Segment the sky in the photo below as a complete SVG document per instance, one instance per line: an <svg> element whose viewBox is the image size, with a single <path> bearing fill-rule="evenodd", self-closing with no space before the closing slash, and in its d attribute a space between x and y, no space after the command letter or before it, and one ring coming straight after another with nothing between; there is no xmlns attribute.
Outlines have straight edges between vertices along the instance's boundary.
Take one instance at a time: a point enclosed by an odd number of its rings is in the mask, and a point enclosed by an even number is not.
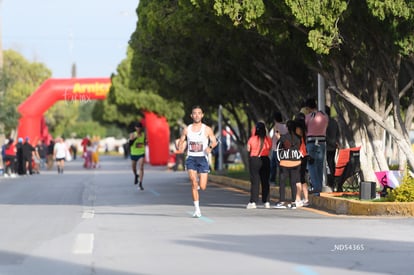
<svg viewBox="0 0 414 275"><path fill-rule="evenodd" d="M129 39L135 30L137 21L136 9L140 0L0 0L1 30L3 50L12 49L20 53L30 62L41 62L52 71L52 78L70 78L72 64L76 63L77 73L76 77L82 78L93 77L110 77L111 73L116 73L117 66L125 58Z"/></svg>

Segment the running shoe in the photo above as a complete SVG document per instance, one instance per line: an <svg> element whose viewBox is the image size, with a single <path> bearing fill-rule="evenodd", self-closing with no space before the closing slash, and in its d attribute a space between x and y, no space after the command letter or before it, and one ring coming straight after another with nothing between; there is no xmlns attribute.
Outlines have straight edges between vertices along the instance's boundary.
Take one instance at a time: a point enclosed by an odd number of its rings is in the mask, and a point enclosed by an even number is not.
<svg viewBox="0 0 414 275"><path fill-rule="evenodd" d="M295 201L296 208L297 207L303 207L303 201Z"/></svg>
<svg viewBox="0 0 414 275"><path fill-rule="evenodd" d="M264 204L264 208L269 209L270 207L270 203L269 202L265 202Z"/></svg>
<svg viewBox="0 0 414 275"><path fill-rule="evenodd" d="M257 207L255 202L249 202L247 206L246 205L246 209L256 209Z"/></svg>
<svg viewBox="0 0 414 275"><path fill-rule="evenodd" d="M200 218L202 216L201 213L200 209L196 209L194 213L193 212L193 217L196 218Z"/></svg>
<svg viewBox="0 0 414 275"><path fill-rule="evenodd" d="M277 203L274 207L274 208L279 209L286 209L287 208L284 202L281 202Z"/></svg>
<svg viewBox="0 0 414 275"><path fill-rule="evenodd" d="M302 203L303 207L306 207L310 205L309 201L307 200L303 200Z"/></svg>

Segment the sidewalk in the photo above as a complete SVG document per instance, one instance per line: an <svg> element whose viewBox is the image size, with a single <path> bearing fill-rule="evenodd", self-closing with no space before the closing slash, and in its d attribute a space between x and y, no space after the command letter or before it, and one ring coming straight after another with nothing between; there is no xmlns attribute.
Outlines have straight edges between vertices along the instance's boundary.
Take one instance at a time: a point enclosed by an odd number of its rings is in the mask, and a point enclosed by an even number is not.
<svg viewBox="0 0 414 275"><path fill-rule="evenodd" d="M414 217L414 202L406 202L402 203L398 202L381 202L361 201L342 198L333 196L331 193L321 193L321 196L316 196L310 195L309 198L311 205L310 207L339 215L373 216L410 216ZM212 182L240 189L246 191L250 191L250 182L245 180L235 179L223 176L215 175L209 175L209 180ZM271 186L270 192L271 199L277 200L279 195L279 188L276 186ZM286 196L290 198L290 191L289 188L286 192Z"/></svg>

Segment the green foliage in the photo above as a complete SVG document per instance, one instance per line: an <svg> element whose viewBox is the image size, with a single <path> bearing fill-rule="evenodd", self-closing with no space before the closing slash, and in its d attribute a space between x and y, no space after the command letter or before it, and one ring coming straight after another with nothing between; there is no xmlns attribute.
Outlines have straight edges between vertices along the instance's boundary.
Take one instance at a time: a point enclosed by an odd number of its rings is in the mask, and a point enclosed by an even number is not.
<svg viewBox="0 0 414 275"><path fill-rule="evenodd" d="M387 199L392 202L414 202L414 178L408 174L408 169L406 169L401 183L400 186L394 189L388 194Z"/></svg>
<svg viewBox="0 0 414 275"><path fill-rule="evenodd" d="M410 35L412 36L408 36L396 41L396 45L401 49L401 53L406 56L408 56L412 53L414 53L414 35Z"/></svg>
<svg viewBox="0 0 414 275"><path fill-rule="evenodd" d="M106 137L113 137L119 139L124 138L128 136L128 132L127 129L121 129L115 125L108 125L106 128Z"/></svg>
<svg viewBox="0 0 414 275"><path fill-rule="evenodd" d="M242 169L230 169L226 170L226 176L229 176L227 177L243 180L250 180L250 176L249 171L245 170L242 164L240 164L240 168Z"/></svg>
<svg viewBox="0 0 414 275"><path fill-rule="evenodd" d="M158 1L142 0L139 5L138 12L139 21L136 30L130 39L130 45L134 52L132 63L132 76L136 81L133 87L139 90L152 90L164 98L176 100L183 103L187 115L191 105L200 104L206 108L206 114L215 113L219 105L229 111L232 120L240 131L249 134L247 123L261 119L270 120L274 110L283 108L282 112L295 112L305 92L311 89L309 70L302 62L301 55L287 39L290 34L286 32L286 28L280 32L271 32L272 38L262 36L253 30L234 27L228 16L217 17L217 13L230 13L232 5L236 7L232 16L238 16L241 11L242 22L245 26L246 17L252 18L263 13L263 1L216 1L196 0L190 1L195 5L190 5L189 1ZM255 86L264 92L257 92L250 86ZM236 117L243 112L243 118Z"/></svg>
<svg viewBox="0 0 414 275"><path fill-rule="evenodd" d="M2 83L5 91L3 100L1 101L0 118L4 122L6 134L17 128L20 115L17 110L18 106L23 102L47 79L51 77L51 72L44 64L36 62L29 62L20 54L12 50L6 50L4 53L4 70L2 76ZM53 136L62 135L76 123L78 116L78 108L80 103L75 101L64 101L55 103L45 114L49 130Z"/></svg>
<svg viewBox="0 0 414 275"><path fill-rule="evenodd" d="M77 101L58 101L53 106L48 109L44 115L46 120L49 131L53 136L62 136L69 129L77 124L78 117L79 111L79 106L81 103Z"/></svg>
<svg viewBox="0 0 414 275"><path fill-rule="evenodd" d="M292 13L295 17L297 21L307 27L311 28L316 26L320 26L323 30L328 32L333 31L332 27L336 25L342 13L346 10L347 6L347 1L337 0L322 0L318 1L300 0L285 0L285 2L291 9Z"/></svg>
<svg viewBox="0 0 414 275"><path fill-rule="evenodd" d="M271 117L271 110L279 109L288 117L295 112L304 97L316 95L315 78L317 72L325 77L330 88L341 88L332 93L332 102L348 112L340 112L340 119L347 120L346 131L358 131L368 125L367 129L377 128L374 120L364 121L365 115L356 106L346 103L339 95L348 100L338 90L349 91L368 108L372 107L382 114L382 107L391 106L391 89L397 91L403 87L396 87L395 78L399 75L401 52L404 59L413 53L413 24L412 15L413 1L394 1L378 0L364 1L326 0L317 1L295 0L274 1L252 0L198 0L160 1L141 0L138 9L138 25L130 41L134 56L131 64L133 84L125 86L137 91L153 91L164 98L176 100L183 103L185 108L196 102L214 110L220 104L234 114L241 110L247 118L247 123L258 119ZM237 130L243 131L249 127L240 123ZM384 18L376 9L378 5L383 10ZM346 133L347 139L353 133ZM121 111L115 108L111 112Z"/></svg>
<svg viewBox="0 0 414 275"><path fill-rule="evenodd" d="M133 51L130 47L127 54L127 58L120 63L117 69L117 74L112 76L112 84L110 91L106 100L97 103L92 113L94 119L106 124L113 124L125 129L130 123L142 119L144 111L150 111L166 117L168 121L172 124L184 115L183 105L175 100L168 100L159 95L156 91L149 89L140 89L132 88L132 83L140 82L131 76L131 63Z"/></svg>
<svg viewBox="0 0 414 275"><path fill-rule="evenodd" d="M319 1L297 0L285 0L286 5L290 7L292 13L296 21L309 29L308 34L308 41L307 46L313 49L317 54L329 54L330 50L342 43L338 23L342 15L347 8L347 2L340 0L325 0Z"/></svg>
<svg viewBox="0 0 414 275"><path fill-rule="evenodd" d="M218 1L215 1L214 5L214 9L216 10L218 16L228 15L237 27L242 21L246 27L253 27L255 26L254 22L256 18L264 14L265 10L265 6L263 1L242 0L238 1L230 0L222 0Z"/></svg>
<svg viewBox="0 0 414 275"><path fill-rule="evenodd" d="M411 0L411 6L404 0L367 0L367 5L370 9L373 15L377 17L381 20L385 20L386 17L390 16L394 16L400 18L408 19L413 17L413 5Z"/></svg>
<svg viewBox="0 0 414 275"><path fill-rule="evenodd" d="M98 122L90 121L81 121L74 123L70 128L64 129L61 131L59 135L69 138L70 137L77 138L81 138L87 136L87 135L92 136L106 137L107 136L107 132L105 127L101 126Z"/></svg>
<svg viewBox="0 0 414 275"><path fill-rule="evenodd" d="M20 54L13 50L5 50L3 53L4 60L3 69L0 76L0 81L3 94L0 100L0 118L5 126L5 134L7 135L14 130L15 130L18 124L18 119L20 115L17 110L17 108L30 94L34 92L41 83L51 76L51 72L44 64L36 62L29 62Z"/></svg>

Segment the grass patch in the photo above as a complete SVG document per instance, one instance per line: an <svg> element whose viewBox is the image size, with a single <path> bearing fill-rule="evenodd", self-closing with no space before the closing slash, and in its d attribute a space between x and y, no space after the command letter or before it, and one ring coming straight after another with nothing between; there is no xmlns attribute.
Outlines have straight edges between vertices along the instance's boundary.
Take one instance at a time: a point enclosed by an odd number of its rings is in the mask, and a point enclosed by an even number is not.
<svg viewBox="0 0 414 275"><path fill-rule="evenodd" d="M342 198L352 200L362 201L377 202L389 202L389 200L388 199L384 197L372 199L373 200L361 200L359 199L359 195L353 194L343 194L339 197Z"/></svg>
<svg viewBox="0 0 414 275"><path fill-rule="evenodd" d="M227 170L225 174L225 176L232 178L243 180L250 180L250 176L248 171L242 170ZM214 172L213 174L219 175L219 173Z"/></svg>
<svg viewBox="0 0 414 275"><path fill-rule="evenodd" d="M354 194L343 194L339 197L352 200L359 200L359 196Z"/></svg>

